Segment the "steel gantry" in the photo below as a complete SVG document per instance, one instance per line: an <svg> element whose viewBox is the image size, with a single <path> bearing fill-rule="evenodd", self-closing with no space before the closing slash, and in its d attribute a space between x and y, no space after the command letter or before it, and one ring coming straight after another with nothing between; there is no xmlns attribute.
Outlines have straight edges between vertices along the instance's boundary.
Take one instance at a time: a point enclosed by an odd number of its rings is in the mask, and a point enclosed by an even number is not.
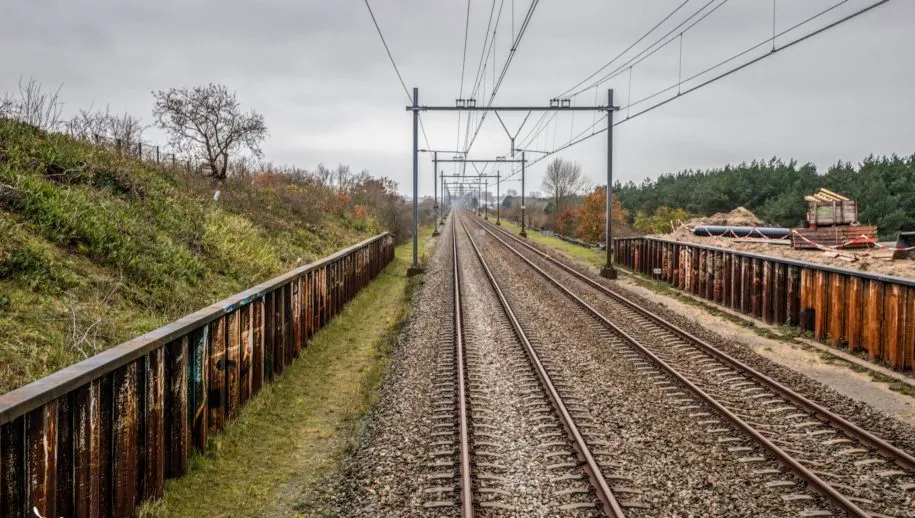
<svg viewBox="0 0 915 518"><path fill-rule="evenodd" d="M476 106L476 99L457 99L454 106L431 106L419 104L419 88L413 87L412 105L407 106L406 110L412 112L413 118L413 261L408 271L410 275L422 272L418 260L418 178L419 162L418 158L419 148L419 113L423 111L458 111L495 112L511 141L511 150L513 157L515 152L514 142L515 138L507 129L498 112L512 112L517 111L528 112L528 117L532 112L569 111L597 111L606 112L608 116L607 185L606 224L605 234L606 250L606 263L600 274L606 278L615 279L617 274L612 262L611 226L612 184L613 112L620 108L613 105L613 89L608 90L608 105L599 106L572 106L569 99L551 99L549 106L505 106L495 107L490 104L486 106ZM522 230L524 223L524 156L522 151Z"/></svg>
<svg viewBox="0 0 915 518"><path fill-rule="evenodd" d="M487 164L494 163L504 164L521 163L523 172L525 163L525 159L508 159L504 157L498 157L494 159L478 159L456 158L449 160L440 160L439 163L455 163L472 164L483 163ZM496 193L497 206L497 219L496 224L501 226L500 215L500 208L498 202L501 197L501 170L494 174L486 175L478 173L476 176L458 175L447 175L441 174L442 181L445 178L480 178L486 181L490 178L496 178L497 194ZM488 184L486 184L487 208L488 212ZM488 220L488 213L484 213L484 218ZM522 193L522 216L523 214L523 195ZM523 184L523 174L522 172L522 186ZM524 231L522 223L522 232Z"/></svg>

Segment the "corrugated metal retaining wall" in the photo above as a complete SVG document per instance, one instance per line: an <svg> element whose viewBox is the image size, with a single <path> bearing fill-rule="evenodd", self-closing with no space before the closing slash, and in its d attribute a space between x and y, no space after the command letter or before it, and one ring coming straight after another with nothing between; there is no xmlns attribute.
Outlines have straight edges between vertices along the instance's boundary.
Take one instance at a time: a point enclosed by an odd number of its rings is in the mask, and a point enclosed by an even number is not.
<svg viewBox="0 0 915 518"><path fill-rule="evenodd" d="M677 288L761 319L768 323L792 325L812 332L816 338L836 346L844 344L852 351L866 351L871 359L898 370L912 370L915 347L915 280L888 276L708 246L644 237L614 239L615 262L632 270L667 282Z"/></svg>
<svg viewBox="0 0 915 518"><path fill-rule="evenodd" d="M45 517L133 516L141 500L162 497L165 478L182 476L187 470L190 450L205 450L209 436L219 431L262 386L292 362L311 336L325 324L394 258L394 238L386 232L317 262L292 271L0 397L0 517L34 517L33 509Z"/></svg>

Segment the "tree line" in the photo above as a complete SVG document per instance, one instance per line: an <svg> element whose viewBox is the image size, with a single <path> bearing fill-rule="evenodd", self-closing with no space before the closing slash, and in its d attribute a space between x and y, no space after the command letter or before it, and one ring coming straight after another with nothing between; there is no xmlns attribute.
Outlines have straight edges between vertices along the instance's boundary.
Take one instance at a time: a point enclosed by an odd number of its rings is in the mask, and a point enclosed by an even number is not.
<svg viewBox="0 0 915 518"><path fill-rule="evenodd" d="M710 215L717 212L727 212L739 206L748 208L767 224L788 227L798 226L804 220L807 208L804 197L824 187L858 201L860 223L877 226L881 239L894 239L899 230L915 230L915 156L877 156L870 155L856 165L841 161L821 172L811 163L801 165L794 160L786 161L776 158L766 161L760 160L706 170L688 170L662 175L655 180L647 179L640 184L630 182L613 186L632 223L679 209L679 215Z"/></svg>

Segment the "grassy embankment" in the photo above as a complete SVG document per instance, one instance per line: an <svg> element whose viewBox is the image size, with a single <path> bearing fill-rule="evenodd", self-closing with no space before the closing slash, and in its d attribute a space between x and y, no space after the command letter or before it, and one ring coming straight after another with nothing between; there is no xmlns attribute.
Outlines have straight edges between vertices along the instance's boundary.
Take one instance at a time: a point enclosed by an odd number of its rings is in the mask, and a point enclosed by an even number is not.
<svg viewBox="0 0 915 518"><path fill-rule="evenodd" d="M606 262L606 255L605 251L598 249L589 249L581 246L566 242L554 237L548 237L543 235L538 231L528 229L527 232L529 240L533 242L559 250L569 257L586 264L599 268L603 267ZM520 226L503 219L501 223L504 228L511 231L516 234L520 231Z"/></svg>
<svg viewBox="0 0 915 518"><path fill-rule="evenodd" d="M296 266L324 256L378 232L371 218L320 214L307 202L307 184L281 180L258 186L257 179L231 180L218 185L196 175L178 173L119 157L114 153L55 134L46 134L31 127L0 119L0 337L0 393L6 392ZM213 200L216 188L221 191L218 202Z"/></svg>
<svg viewBox="0 0 915 518"><path fill-rule="evenodd" d="M417 278L407 279L405 272L411 260L410 243L397 248L395 261L334 320L314 337L310 344L280 378L265 388L241 413L238 419L214 440L210 451L192 458L190 474L167 483L165 500L146 504L142 513L146 517L171 516L296 516L321 514L321 477L334 473L355 436L359 418L374 402L397 332L408 316L409 298ZM426 249L429 230L422 231L422 250Z"/></svg>

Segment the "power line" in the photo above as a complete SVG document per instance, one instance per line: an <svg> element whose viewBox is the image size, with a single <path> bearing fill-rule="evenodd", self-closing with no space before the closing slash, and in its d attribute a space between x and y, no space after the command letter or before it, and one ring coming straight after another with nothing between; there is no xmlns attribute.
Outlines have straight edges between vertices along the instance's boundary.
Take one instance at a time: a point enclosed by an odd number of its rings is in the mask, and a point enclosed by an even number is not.
<svg viewBox="0 0 915 518"><path fill-rule="evenodd" d="M571 94L573 97L602 84L616 77L630 68L641 63L679 39L687 32L693 28L719 9L726 4L729 0L723 0L718 4L691 23L688 26L672 37L668 38L670 36L700 13L715 0L711 0L688 18L659 38L645 49L603 76L599 79L586 87L580 89Z"/></svg>
<svg viewBox="0 0 915 518"><path fill-rule="evenodd" d="M590 75L556 97L562 98L591 79L611 65L636 46L666 22L686 5L691 0L685 0L666 16L657 23L634 42ZM650 49L673 32L680 28L699 13L705 9L716 0L709 0L709 1L671 30L625 64L621 65L617 70L628 65L631 61ZM542 128L538 132L533 130L526 135L524 139L530 139L528 143L521 145L526 148L532 140L537 138L540 134L547 126L541 127L541 124L548 114L542 113L534 128ZM592 86L596 89L600 82L588 86L572 94L572 98L576 96L584 90L589 90ZM557 113L551 113L549 122L547 120L547 125L556 117ZM715 8L719 7L728 0L722 0L724 1ZM715 10L714 9L705 15L706 16Z"/></svg>
<svg viewBox="0 0 915 518"><path fill-rule="evenodd" d="M614 123L615 127L667 104L689 93L693 92L774 55L779 52L809 39L867 12L891 0L880 0L871 4L814 31L804 35L736 67L715 76L634 114ZM842 1L779 33L754 46L720 62L704 71L663 90L667 91L719 67L755 49L768 43L773 39L787 34L829 12L849 0ZM561 146L526 164L531 166L550 156L607 131L607 127L594 131L595 126L604 121L605 117L590 127L581 132L577 136ZM649 98L639 100L634 104L641 103ZM506 177L512 177L517 171ZM658 95L654 94L648 98ZM593 132L585 135L589 131Z"/></svg>
<svg viewBox="0 0 915 518"><path fill-rule="evenodd" d="M540 0L533 0L520 27L504 64L497 80L493 86L489 99L487 107L491 107L497 93L505 77L522 39L527 29L538 4ZM468 152L475 141L484 122L488 112L484 111L470 141L464 149Z"/></svg>
<svg viewBox="0 0 915 518"><path fill-rule="evenodd" d="M408 102L412 103L413 99L399 70L388 45L385 39L372 9L368 0L364 0L377 32L381 40L392 65L408 100ZM431 148L421 117L419 119L425 143L427 148Z"/></svg>
<svg viewBox="0 0 915 518"><path fill-rule="evenodd" d="M467 6L465 24L465 30L463 52L461 71L461 78L459 90L459 98L463 98L463 90L465 71L467 49L469 30L469 22L471 2L467 0ZM460 138L461 114L459 111L458 118L456 140L456 149L460 147Z"/></svg>
<svg viewBox="0 0 915 518"><path fill-rule="evenodd" d="M634 42L590 75L558 96L563 97L600 73L611 65L632 49L652 33L683 8L691 0L685 0L660 21Z"/></svg>

